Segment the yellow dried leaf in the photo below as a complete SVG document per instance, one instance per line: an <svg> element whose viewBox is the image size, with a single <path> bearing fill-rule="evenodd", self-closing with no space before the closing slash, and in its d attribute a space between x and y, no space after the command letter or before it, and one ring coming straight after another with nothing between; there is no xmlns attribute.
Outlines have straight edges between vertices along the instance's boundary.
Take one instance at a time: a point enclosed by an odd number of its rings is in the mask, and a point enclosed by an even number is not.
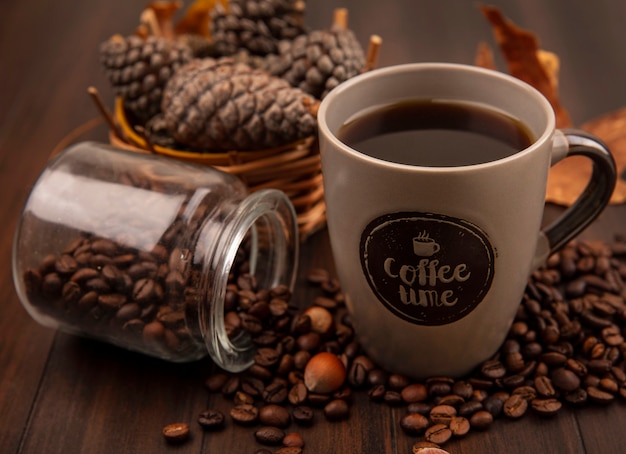
<svg viewBox="0 0 626 454"><path fill-rule="evenodd" d="M626 107L598 118L582 125L582 129L600 138L610 149L616 162L618 177L616 187L610 200L610 204L618 204L626 202ZM553 203L568 206L572 204L584 189L591 175L591 165L589 160L581 157L575 156L566 159L554 166L551 170L549 176L546 200Z"/></svg>
<svg viewBox="0 0 626 454"><path fill-rule="evenodd" d="M480 42L478 46L474 64L479 67L495 70L497 69L496 67L493 50L486 42Z"/></svg>
<svg viewBox="0 0 626 454"><path fill-rule="evenodd" d="M509 73L513 76L530 84L542 93L552 105L556 116L557 126L562 128L571 126L569 114L561 105L558 94L558 83L554 82L558 75L554 73L555 65L558 74L558 60L554 54L546 53L540 49L538 39L532 32L522 29L506 18L498 8L482 5L480 9L492 26L494 36L506 61Z"/></svg>
<svg viewBox="0 0 626 454"><path fill-rule="evenodd" d="M187 9L183 17L176 25L175 30L177 34L195 34L203 36L207 38L211 38L210 25L210 13L219 3L226 9L228 6L228 0L195 0Z"/></svg>

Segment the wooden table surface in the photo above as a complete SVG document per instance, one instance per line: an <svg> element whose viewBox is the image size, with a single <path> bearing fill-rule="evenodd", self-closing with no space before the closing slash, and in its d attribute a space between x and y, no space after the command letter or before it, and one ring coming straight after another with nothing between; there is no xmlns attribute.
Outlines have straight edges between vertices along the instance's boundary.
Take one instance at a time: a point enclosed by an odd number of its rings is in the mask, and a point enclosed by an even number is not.
<svg viewBox="0 0 626 454"><path fill-rule="evenodd" d="M208 360L186 365L174 365L47 329L34 322L20 305L12 282L11 251L14 228L28 191L54 148L71 130L98 116L85 88L94 84L108 101L113 98L98 61L98 45L113 33L131 33L145 0L21 0L0 5L0 183L0 258L0 453L126 453L161 452L252 453L260 447L253 439L252 431L229 424L226 431L204 435L195 422L198 413L207 407L230 408L222 397L209 394L202 384L212 368ZM492 0L519 25L537 32L545 49L556 52L561 58L561 97L576 125L626 105L626 5L610 0L549 0ZM346 0L340 4L329 0L309 1L306 21L311 28L324 28L331 22L333 7L344 6L350 10L350 25L364 45L371 33L384 37L379 66L418 61L442 61L473 63L476 46L482 40L493 42L491 30L473 1L443 0ZM626 450L626 404L621 400L610 405L566 410L548 421L530 414L518 421L498 419L488 432L477 432L445 446L452 453L617 453ZM366 395L357 394L350 420L332 423L321 420L313 428L302 430L308 453L409 453L416 438L405 435L398 426L401 410L369 403ZM313 267L333 268L326 231L320 231L303 245L296 296L306 301L305 275ZM626 208L613 205L582 235L586 238L608 240L618 233L625 234ZM175 421L189 421L194 432L190 442L173 448L162 440L161 427ZM106 141L106 129L102 126L81 137ZM559 211L549 207L549 216Z"/></svg>

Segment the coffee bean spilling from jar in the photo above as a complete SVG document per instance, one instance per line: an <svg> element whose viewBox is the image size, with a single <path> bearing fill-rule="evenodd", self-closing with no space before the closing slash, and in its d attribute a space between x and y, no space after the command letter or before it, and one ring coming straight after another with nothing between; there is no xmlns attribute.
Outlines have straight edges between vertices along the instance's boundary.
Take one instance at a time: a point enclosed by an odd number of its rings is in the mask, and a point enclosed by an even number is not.
<svg viewBox="0 0 626 454"><path fill-rule="evenodd" d="M626 305L624 301L626 272L626 239L619 237L612 244L596 241L574 241L548 259L547 264L532 275L507 338L497 353L464 378L434 377L418 381L383 370L370 360L357 343L337 280L323 269L310 270L308 282L319 290L306 307L295 308L284 298L258 298L267 292L255 288L251 279L240 279L229 289L227 318L231 321L231 329L249 331L259 348L255 363L244 374L232 375L217 371L205 380L208 391L233 401L230 423L249 426L259 443L290 448L291 428L349 419L354 393L367 393L373 405L386 405L406 409L399 426L408 437L416 437L414 452L443 445L451 440L489 429L498 418L517 420L531 413L544 417L556 416L564 406L579 407L608 404L616 399L626 399ZM324 389L318 389L320 380L325 386L340 379L343 383ZM306 381L307 369L309 374L319 373L315 380ZM325 321L330 313L333 322L330 328ZM319 361L328 354L337 360ZM294 452L304 452L304 439L301 445Z"/></svg>
<svg viewBox="0 0 626 454"><path fill-rule="evenodd" d="M406 409L399 426L410 437L417 437L415 446L441 446L450 440L488 429L498 418L519 419L531 412L545 417L557 415L564 406L604 405L626 396L626 285L626 241L622 237L613 243L575 241L550 258L546 266L533 273L507 338L497 353L464 378L434 377L419 381L380 369L362 350L356 341L338 281L323 269L310 270L308 281L318 292L304 308L293 305L288 288L261 289L242 257L232 271L225 299L225 323L230 336L248 333L257 347L253 365L244 373L238 375L217 371L206 379L207 390L233 401L229 416L209 407L196 417L202 430L220 431L232 424L246 426L259 444L279 447L286 452L303 452L306 442L291 428L349 419L353 393L367 393L373 406L381 404ZM140 336L148 345L177 350L194 345L187 327L191 314L172 305L176 299L162 297L172 291L183 296L194 273L179 263L184 253L166 242L150 251L130 250L111 240L81 235L59 255L44 258L38 267L28 270L24 277L30 290L42 303L56 302L44 308L52 314L57 310L91 322L90 329L115 326L126 336ZM163 428L163 434L170 442L184 442L189 436L181 422Z"/></svg>

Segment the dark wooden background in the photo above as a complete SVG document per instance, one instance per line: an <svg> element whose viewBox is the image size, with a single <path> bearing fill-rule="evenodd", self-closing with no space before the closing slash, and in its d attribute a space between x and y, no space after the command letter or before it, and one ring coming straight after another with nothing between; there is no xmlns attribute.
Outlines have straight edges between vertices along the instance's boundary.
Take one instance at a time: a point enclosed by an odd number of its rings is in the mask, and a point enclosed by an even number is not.
<svg viewBox="0 0 626 454"><path fill-rule="evenodd" d="M11 247L15 224L28 191L53 149L71 130L98 116L85 90L94 84L108 101L112 96L98 63L98 44L114 33L131 33L146 2L134 0L26 0L0 3L0 250L0 453L124 453L161 452L252 453L257 447L250 430L230 426L225 432L203 436L195 425L196 414L208 407L229 408L229 403L208 394L202 385L212 366L208 361L185 365L172 365L95 342L85 341L39 326L23 310L14 291L11 272ZM576 125L626 105L626 3L609 0L494 0L491 4L498 6L519 25L533 30L541 37L543 47L561 56L561 96ZM379 66L418 61L443 61L472 63L478 41L492 41L491 30L473 1L445 0L346 0L341 3L328 0L309 0L307 22L311 28L323 28L331 23L333 9L341 5L350 9L350 25L364 45L370 34L379 34L384 40ZM626 403L617 402L609 406L565 411L549 421L529 415L520 421L498 420L487 433L476 433L446 446L451 453L623 453L626 442ZM408 453L415 439L402 434L398 424L402 411L369 404L366 396L358 396L350 421L337 423L322 422L303 432L307 453ZM297 296L306 302L305 274L313 266L333 267L325 230L308 240L303 247ZM626 212L623 206L611 206L583 235L588 238L610 239L615 233L625 233ZM195 433L190 442L174 449L164 443L160 433L162 426L173 421L189 421ZM106 141L106 128L100 127L83 137ZM549 207L548 218L558 212L558 208Z"/></svg>

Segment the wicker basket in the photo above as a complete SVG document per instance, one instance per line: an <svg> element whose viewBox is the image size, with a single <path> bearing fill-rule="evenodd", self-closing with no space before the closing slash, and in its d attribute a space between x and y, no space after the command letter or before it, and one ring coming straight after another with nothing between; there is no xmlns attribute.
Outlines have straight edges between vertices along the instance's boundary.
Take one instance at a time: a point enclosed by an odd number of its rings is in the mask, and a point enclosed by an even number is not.
<svg viewBox="0 0 626 454"><path fill-rule="evenodd" d="M144 153L153 153L198 164L210 166L238 176L252 192L262 189L273 188L281 190L287 194L296 210L300 236L302 241L325 225L326 213L323 190L321 167L317 137L312 137L281 147L263 150L247 151L233 151L218 153L202 153L170 149L148 143L132 126L124 110L122 101L119 97L115 103L114 118L122 131L109 130L109 141L117 147Z"/></svg>

